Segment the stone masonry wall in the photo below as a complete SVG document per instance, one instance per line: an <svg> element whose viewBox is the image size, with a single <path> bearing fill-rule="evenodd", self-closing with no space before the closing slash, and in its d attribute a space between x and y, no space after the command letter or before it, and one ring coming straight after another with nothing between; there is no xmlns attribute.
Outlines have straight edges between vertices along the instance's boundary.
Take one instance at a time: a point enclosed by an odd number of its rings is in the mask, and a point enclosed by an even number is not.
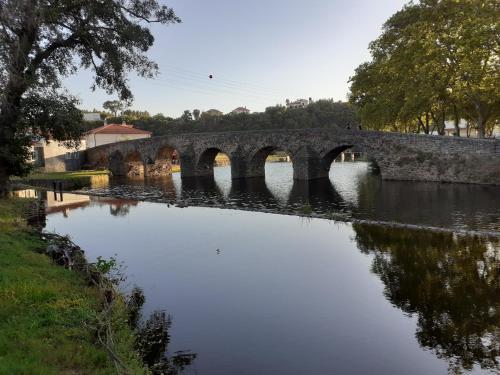
<svg viewBox="0 0 500 375"><path fill-rule="evenodd" d="M139 153L145 166L145 173L169 173L169 167L158 163L156 156L159 150L167 146L176 149L181 163L181 173L183 177L212 175L214 158L218 151L226 153L231 161L232 178L240 178L262 176L264 172L265 155L273 150L282 150L288 152L294 165L294 178L300 180L308 180L328 177L328 172L332 161L340 152L353 147L358 151L362 151L379 166L382 178L387 179L425 181L456 182L500 185L500 140L490 139L478 139L354 130L348 130L340 129L311 129L289 130L250 131L212 133L184 134L116 143L85 150L87 162L93 165L112 168L112 173L121 174L127 169L118 167L131 153ZM158 168L151 167L147 165L158 165Z"/></svg>

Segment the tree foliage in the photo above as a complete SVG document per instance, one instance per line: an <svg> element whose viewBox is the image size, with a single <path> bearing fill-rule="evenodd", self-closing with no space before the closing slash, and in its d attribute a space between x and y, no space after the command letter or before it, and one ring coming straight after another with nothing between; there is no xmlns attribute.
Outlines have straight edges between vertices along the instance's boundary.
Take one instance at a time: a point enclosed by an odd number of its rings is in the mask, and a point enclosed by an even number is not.
<svg viewBox="0 0 500 375"><path fill-rule="evenodd" d="M350 102L358 106L363 125L376 129L399 131L423 131L427 133L433 128L444 135L444 124L446 119L454 119L457 132L459 120L463 118L469 121L477 128L479 136L483 137L489 133L500 117L500 2L493 0L422 0L418 3L411 2L384 23L382 35L370 44L372 60L359 66L351 80Z"/></svg>
<svg viewBox="0 0 500 375"><path fill-rule="evenodd" d="M194 109L193 112L193 116L194 120L198 120L200 117L200 113L201 113L199 109Z"/></svg>
<svg viewBox="0 0 500 375"><path fill-rule="evenodd" d="M189 110L185 110L182 115L181 118L182 121L185 122L189 122L193 120L193 118L192 114Z"/></svg>
<svg viewBox="0 0 500 375"><path fill-rule="evenodd" d="M49 135L58 141L77 137L74 127L79 123L58 122L59 129L50 125L54 118L60 118L63 113L56 115L57 106L53 105L44 116L50 120L41 126L37 118L27 120L23 116L30 111L24 106L38 97L37 106L43 114L43 105L59 100L66 114L76 112L75 99L61 91L60 78L73 73L82 68L91 70L94 74L92 88L100 87L110 94L117 93L120 100L131 100L132 94L127 83L127 73L132 70L144 77L153 77L157 70L157 65L146 57L146 53L155 40L147 26L152 23L167 24L181 22L172 9L160 4L155 0L104 0L91 1L69 0L0 0L0 185L4 185L8 175L18 175L27 171L25 160L29 152L30 136Z"/></svg>
<svg viewBox="0 0 500 375"><path fill-rule="evenodd" d="M104 109L110 111L116 118L118 111L123 110L124 106L123 105L120 101L116 100L108 100L103 103L103 107Z"/></svg>
<svg viewBox="0 0 500 375"><path fill-rule="evenodd" d="M152 117L146 116L139 118L135 118L124 113L123 119L141 129L152 131L154 136L177 133L194 132L256 130L275 129L292 129L337 127L350 127L354 129L360 125L353 107L349 103L339 102L324 99L314 102L303 108L290 109L283 106L268 107L265 112L246 114L229 114L217 116L207 115L193 118L187 110L181 117L174 119L159 114ZM109 118L107 122L121 122L121 118ZM92 127L100 126L92 123Z"/></svg>

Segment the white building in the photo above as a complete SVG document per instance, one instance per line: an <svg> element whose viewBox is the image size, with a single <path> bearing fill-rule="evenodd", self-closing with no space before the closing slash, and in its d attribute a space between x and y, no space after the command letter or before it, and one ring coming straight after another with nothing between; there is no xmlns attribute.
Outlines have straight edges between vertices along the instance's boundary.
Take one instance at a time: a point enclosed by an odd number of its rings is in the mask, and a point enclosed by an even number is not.
<svg viewBox="0 0 500 375"><path fill-rule="evenodd" d="M468 123L465 119L461 119L459 123L460 135L462 137L473 137L473 138L477 137L477 130L473 128L468 128ZM452 136L454 136L456 132L454 120L448 120L446 121L445 122L445 135Z"/></svg>
<svg viewBox="0 0 500 375"><path fill-rule="evenodd" d="M124 124L106 124L100 127L91 130L85 133L86 146L89 148L95 147L106 144L130 140L146 138L150 138L152 133L148 131L137 129L132 125L122 123Z"/></svg>
<svg viewBox="0 0 500 375"><path fill-rule="evenodd" d="M312 99L310 98L308 99L298 99L292 102L291 103L289 99L286 100L286 107L289 108L304 108L311 103L312 103Z"/></svg>
<svg viewBox="0 0 500 375"><path fill-rule="evenodd" d="M81 160L82 157L78 151L84 150L86 147L86 139L81 139L79 148L67 147L62 143L57 141L41 139L32 143L32 153L33 157L30 161L36 168L40 168L47 172L59 172L78 169L80 168Z"/></svg>
<svg viewBox="0 0 500 375"><path fill-rule="evenodd" d="M95 112L91 113L83 113L83 120L85 121L92 122L97 121L101 121L101 114L97 112L98 113Z"/></svg>
<svg viewBox="0 0 500 375"><path fill-rule="evenodd" d="M500 139L500 124L498 124L494 126L493 133L492 135L494 139L495 138Z"/></svg>
<svg viewBox="0 0 500 375"><path fill-rule="evenodd" d="M462 119L459 121L460 137L464 137L477 138L478 134L477 129L471 126L467 126L470 124L466 120ZM446 136L454 136L456 132L454 120L446 120L445 123L445 127L444 131ZM491 137L494 138L500 138L500 125L495 125L492 132ZM434 135L438 135L437 130L433 130L431 134ZM486 136L489 137L489 135Z"/></svg>

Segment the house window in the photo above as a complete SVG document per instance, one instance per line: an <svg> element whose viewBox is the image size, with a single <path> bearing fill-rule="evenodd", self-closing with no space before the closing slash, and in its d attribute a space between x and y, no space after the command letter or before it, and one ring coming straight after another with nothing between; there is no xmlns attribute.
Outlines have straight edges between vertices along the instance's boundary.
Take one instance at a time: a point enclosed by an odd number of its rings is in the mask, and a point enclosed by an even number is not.
<svg viewBox="0 0 500 375"><path fill-rule="evenodd" d="M43 147L37 147L39 146L35 147L34 148L34 163L35 167L43 167L45 166L44 149Z"/></svg>
<svg viewBox="0 0 500 375"><path fill-rule="evenodd" d="M68 160L74 159L78 159L79 155L78 157L78 152L67 152L65 155L65 159Z"/></svg>

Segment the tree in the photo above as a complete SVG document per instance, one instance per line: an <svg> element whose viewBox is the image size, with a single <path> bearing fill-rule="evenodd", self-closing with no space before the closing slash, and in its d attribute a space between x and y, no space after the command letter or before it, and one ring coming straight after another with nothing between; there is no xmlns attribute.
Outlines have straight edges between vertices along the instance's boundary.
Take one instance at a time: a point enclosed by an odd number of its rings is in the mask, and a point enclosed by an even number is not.
<svg viewBox="0 0 500 375"><path fill-rule="evenodd" d="M200 112L201 113L199 109L195 109L194 108L193 113L194 120L199 120L200 116Z"/></svg>
<svg viewBox="0 0 500 375"><path fill-rule="evenodd" d="M191 112L189 110L185 110L183 113L182 117L181 115L181 120L184 122L189 122L193 120L193 118Z"/></svg>
<svg viewBox="0 0 500 375"><path fill-rule="evenodd" d="M421 0L419 4L411 3L395 14L384 25L382 36L370 44L372 61L359 66L351 80L350 102L358 106L362 122L368 127L401 131L428 131L431 126L440 134L444 134L444 124L447 119L454 119L457 136L459 133L458 125L461 118L469 119L477 128L480 137L484 137L487 131L498 118L500 110L500 56L499 20L500 14L500 4L493 0L478 1L474 0Z"/></svg>
<svg viewBox="0 0 500 375"><path fill-rule="evenodd" d="M223 112L220 111L216 109L210 109L202 113L200 117L203 118L214 118L223 116Z"/></svg>
<svg viewBox="0 0 500 375"><path fill-rule="evenodd" d="M117 112L121 110L123 110L123 106L121 102L117 100L113 100L115 101L105 101L103 104L103 108L109 111L113 114L114 117L117 117Z"/></svg>
<svg viewBox="0 0 500 375"><path fill-rule="evenodd" d="M132 100L132 95L126 80L127 73L132 70L144 77L153 77L157 70L157 65L146 57L145 53L152 46L154 39L147 25L153 23L167 24L181 22L172 9L160 4L155 0L110 0L106 1L44 0L0 0L0 189L4 191L9 175L23 175L28 169L26 163L32 136L49 136L56 140L77 140L79 136L70 123L59 121L57 130L51 123L53 118L61 118L55 101L61 103L66 111L76 111L75 99L61 91L60 78L75 72L80 68L89 69L95 74L91 88L101 87L109 94L117 93L120 100ZM28 121L24 116L30 111L27 104L36 103L42 114L49 98L52 110L47 111L44 126L40 125L37 119Z"/></svg>

